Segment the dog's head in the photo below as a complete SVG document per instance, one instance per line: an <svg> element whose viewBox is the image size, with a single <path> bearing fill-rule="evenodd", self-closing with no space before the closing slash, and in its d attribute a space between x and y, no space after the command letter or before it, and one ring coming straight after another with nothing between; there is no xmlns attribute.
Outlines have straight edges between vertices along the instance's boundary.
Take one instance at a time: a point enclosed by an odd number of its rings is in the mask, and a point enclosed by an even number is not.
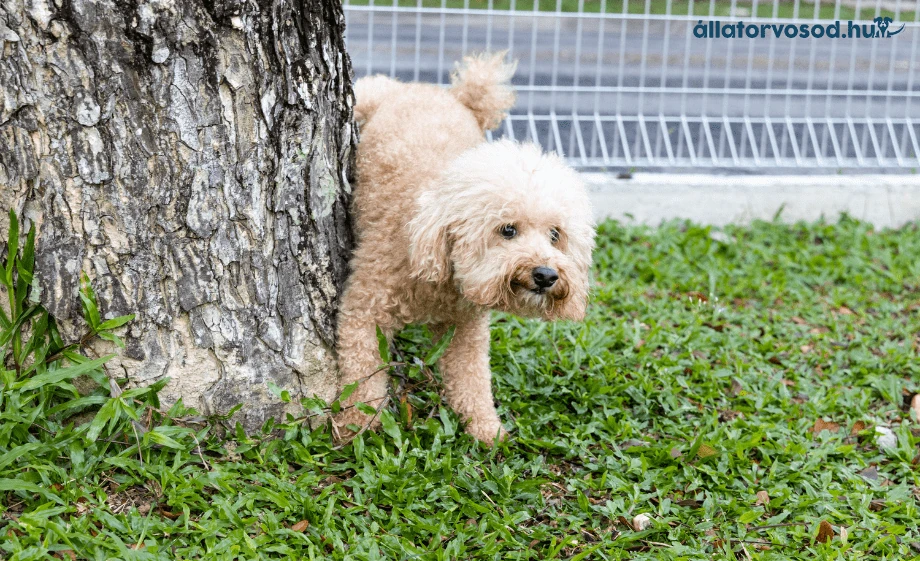
<svg viewBox="0 0 920 561"><path fill-rule="evenodd" d="M559 157L543 153L534 145L500 141L480 145L464 153L453 163L433 189L426 190L417 201L417 213L409 223L410 245L410 265L414 276L428 281L442 283L452 282L467 300L477 305L530 317L549 319L583 319L588 289L588 275L595 235L590 204L582 180Z"/></svg>

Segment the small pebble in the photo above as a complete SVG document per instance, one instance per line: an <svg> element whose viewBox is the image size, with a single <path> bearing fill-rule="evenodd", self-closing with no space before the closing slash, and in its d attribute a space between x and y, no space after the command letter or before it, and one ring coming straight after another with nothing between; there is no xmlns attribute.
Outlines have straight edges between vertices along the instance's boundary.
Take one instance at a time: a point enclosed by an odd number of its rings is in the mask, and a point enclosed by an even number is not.
<svg viewBox="0 0 920 561"><path fill-rule="evenodd" d="M632 525L635 531L641 531L649 527L651 523L651 519L645 514L639 514L632 519Z"/></svg>
<svg viewBox="0 0 920 561"><path fill-rule="evenodd" d="M887 427L877 426L875 429L877 436L877 444L880 450L892 449L897 448L897 438L893 431Z"/></svg>

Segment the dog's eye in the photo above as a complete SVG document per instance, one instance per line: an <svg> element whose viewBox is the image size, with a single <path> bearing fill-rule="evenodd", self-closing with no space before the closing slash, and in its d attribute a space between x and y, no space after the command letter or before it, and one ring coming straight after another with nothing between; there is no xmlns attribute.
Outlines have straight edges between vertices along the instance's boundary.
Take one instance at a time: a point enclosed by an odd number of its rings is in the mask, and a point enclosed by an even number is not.
<svg viewBox="0 0 920 561"><path fill-rule="evenodd" d="M559 231L555 228L550 229L550 238L552 243L554 244L558 242L560 237Z"/></svg>
<svg viewBox="0 0 920 561"><path fill-rule="evenodd" d="M502 226L500 230L500 234L506 239L510 239L514 238L517 234L517 230L515 226L510 224Z"/></svg>

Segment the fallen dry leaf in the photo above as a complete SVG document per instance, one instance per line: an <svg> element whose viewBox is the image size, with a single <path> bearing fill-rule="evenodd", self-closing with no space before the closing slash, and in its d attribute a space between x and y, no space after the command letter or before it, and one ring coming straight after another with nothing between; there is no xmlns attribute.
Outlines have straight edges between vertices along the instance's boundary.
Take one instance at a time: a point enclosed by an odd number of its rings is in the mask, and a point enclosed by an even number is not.
<svg viewBox="0 0 920 561"><path fill-rule="evenodd" d="M674 447L670 450L669 454L671 458L677 458L681 456L682 456L682 452L676 447Z"/></svg>
<svg viewBox="0 0 920 561"><path fill-rule="evenodd" d="M719 412L719 420L723 422L728 422L740 417L740 419L744 417L743 413L738 411L728 409Z"/></svg>
<svg viewBox="0 0 920 561"><path fill-rule="evenodd" d="M807 321L802 318L797 316L793 316L791 319L792 322L797 324L800 325L807 325L808 323Z"/></svg>
<svg viewBox="0 0 920 561"><path fill-rule="evenodd" d="M308 527L310 523L306 520L301 520L291 526L290 530L297 532L304 532Z"/></svg>
<svg viewBox="0 0 920 561"><path fill-rule="evenodd" d="M817 435L821 432L826 430L831 432L835 432L840 429L840 425L836 423L823 420L819 418L815 422L811 430L814 435Z"/></svg>
<svg viewBox="0 0 920 561"><path fill-rule="evenodd" d="M920 394L915 394L911 401L910 407L910 411L911 417L914 422L920 423Z"/></svg>
<svg viewBox="0 0 920 561"><path fill-rule="evenodd" d="M819 531L816 540L819 543L826 543L832 539L835 535L832 527L830 523L823 519L819 527Z"/></svg>
<svg viewBox="0 0 920 561"><path fill-rule="evenodd" d="M756 497L755 506L761 506L769 503L770 499L768 494L765 490L761 490L756 493Z"/></svg>
<svg viewBox="0 0 920 561"><path fill-rule="evenodd" d="M879 476L877 468L873 465L866 468L859 472L859 475L865 479L874 481L878 480Z"/></svg>
<svg viewBox="0 0 920 561"><path fill-rule="evenodd" d="M732 379L731 388L731 394L735 396L741 395L744 390L742 384L736 379Z"/></svg>
<svg viewBox="0 0 920 561"><path fill-rule="evenodd" d="M168 511L161 506L158 512L161 515L172 520L178 519L182 514L180 513L176 513Z"/></svg>
<svg viewBox="0 0 920 561"><path fill-rule="evenodd" d="M699 448L697 452L697 458L704 458L718 454L717 450L710 446L703 443Z"/></svg>
<svg viewBox="0 0 920 561"><path fill-rule="evenodd" d="M852 310L845 306L840 306L842 307L838 308L837 312L844 315L854 315L854 313Z"/></svg>
<svg viewBox="0 0 920 561"><path fill-rule="evenodd" d="M693 499L683 499L675 502L678 506L694 508L698 508L703 505L700 501Z"/></svg>
<svg viewBox="0 0 920 561"><path fill-rule="evenodd" d="M62 550L54 554L54 557L60 559L70 559L71 561L75 561L77 557L74 551L69 549L65 550Z"/></svg>
<svg viewBox="0 0 920 561"><path fill-rule="evenodd" d="M867 426L866 422L860 421L856 421L851 429L850 434L855 435L864 430Z"/></svg>
<svg viewBox="0 0 920 561"><path fill-rule="evenodd" d="M86 498L81 496L77 500L75 504L75 514L78 516L82 516L86 514L90 509L88 502Z"/></svg>

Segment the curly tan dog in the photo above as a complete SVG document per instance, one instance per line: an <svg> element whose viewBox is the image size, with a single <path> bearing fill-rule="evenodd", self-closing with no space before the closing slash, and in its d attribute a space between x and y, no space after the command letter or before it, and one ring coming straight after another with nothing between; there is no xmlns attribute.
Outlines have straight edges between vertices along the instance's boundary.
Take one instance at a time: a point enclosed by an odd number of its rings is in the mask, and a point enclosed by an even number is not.
<svg viewBox="0 0 920 561"><path fill-rule="evenodd" d="M452 77L451 89L415 83L405 84L379 75L356 82L356 115L362 131L357 159L358 177L354 200L358 241L338 319L338 352L342 386L361 380L347 404L362 402L379 408L388 391L385 372L371 376L381 365L375 326L390 337L408 323L428 323L437 335L456 325L455 335L439 363L446 401L467 423L466 430L476 438L490 443L506 435L493 404L489 358L489 312L494 309L547 320L584 317L594 233L590 204L580 178L557 157L541 153L538 147L505 141L484 144L484 131L496 127L515 100L508 82L514 69L497 56L468 57ZM373 418L350 406L335 418L345 436L353 433L346 425L366 426Z"/></svg>

